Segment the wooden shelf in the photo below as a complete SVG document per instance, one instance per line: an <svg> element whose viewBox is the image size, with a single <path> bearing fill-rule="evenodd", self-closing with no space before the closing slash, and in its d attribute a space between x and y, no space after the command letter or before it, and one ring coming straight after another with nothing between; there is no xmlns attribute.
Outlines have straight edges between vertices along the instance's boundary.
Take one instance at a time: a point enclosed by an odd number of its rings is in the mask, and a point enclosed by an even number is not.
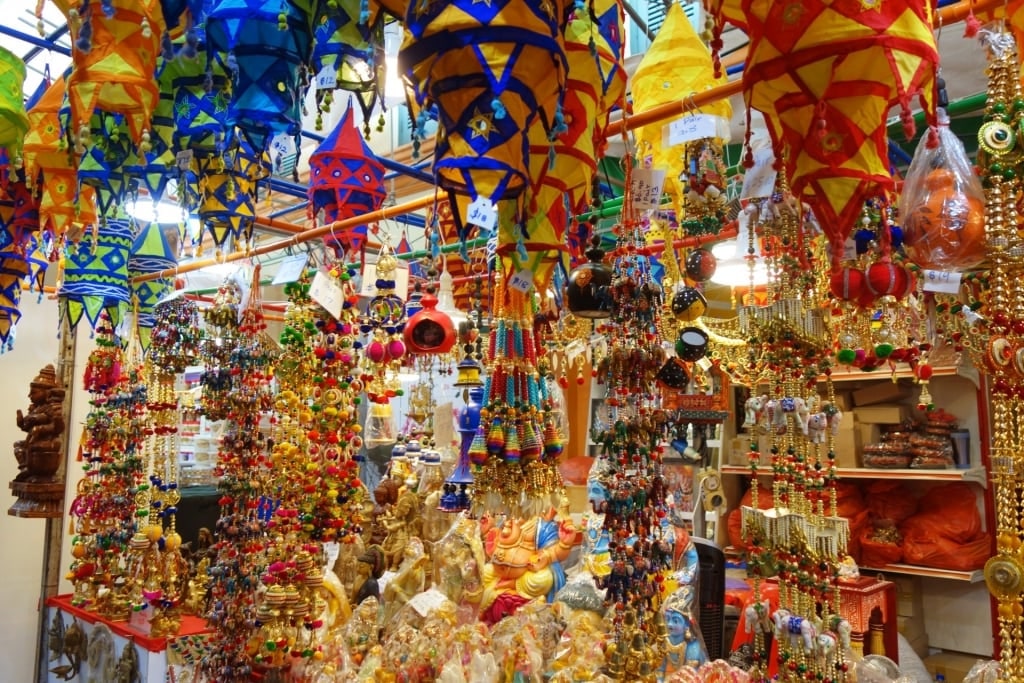
<svg viewBox="0 0 1024 683"><path fill-rule="evenodd" d="M876 479L880 478L902 480L947 481L964 481L973 482L987 488L988 479L986 471L982 466L969 469L884 469L862 468L836 468L837 475L842 479ZM726 465L721 467L721 474L742 475L750 475L750 467L739 465ZM774 472L770 466L760 466L758 470L758 476L770 476Z"/></svg>
<svg viewBox="0 0 1024 683"><path fill-rule="evenodd" d="M878 573L885 573L918 576L929 578L935 578L972 583L977 583L984 580L984 571L980 569L971 571L963 571L934 568L898 563L877 567L860 567L859 570L862 576Z"/></svg>
<svg viewBox="0 0 1024 683"><path fill-rule="evenodd" d="M915 379L913 371L904 363L899 363L894 371L887 368L882 368L869 372L854 370L841 370L833 371L830 376L833 383L856 382L908 379ZM958 366L937 366L933 368L933 377L960 376L974 383L976 387L980 387L980 377L977 369L970 365L960 365ZM819 377L819 381L824 381L829 378L823 375Z"/></svg>

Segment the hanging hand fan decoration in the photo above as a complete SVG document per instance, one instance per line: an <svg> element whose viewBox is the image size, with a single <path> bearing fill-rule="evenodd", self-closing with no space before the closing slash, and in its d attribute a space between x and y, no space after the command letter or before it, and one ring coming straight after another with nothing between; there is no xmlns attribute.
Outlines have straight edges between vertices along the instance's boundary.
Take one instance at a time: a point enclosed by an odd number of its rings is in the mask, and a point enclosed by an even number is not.
<svg viewBox="0 0 1024 683"><path fill-rule="evenodd" d="M27 180L39 192L39 226L41 230L49 230L58 238L66 236L69 241L78 241L86 227L93 225L97 221L95 189L87 186L79 188L77 171L61 132L62 128L59 113L65 98L65 78L57 78L28 112L29 126L23 149L23 168Z"/></svg>
<svg viewBox="0 0 1024 683"><path fill-rule="evenodd" d="M84 314L93 329L98 325L101 313L106 311L114 327L120 324L122 314L129 301L128 262L133 239L129 221L125 219L111 218L97 231L86 232L79 244L68 247L63 281L58 291L58 296L61 318L67 317L71 330L76 327Z"/></svg>
<svg viewBox="0 0 1024 683"><path fill-rule="evenodd" d="M697 35L689 19L678 4L671 3L665 21L648 51L644 55L634 75L631 88L634 111L644 111L662 104L678 101L691 93L700 93L726 82L726 78L715 78L711 55ZM687 215L684 205L690 169L686 143L668 144L665 139L666 122L639 127L636 132L637 142L637 157L643 167L666 170L663 192L672 198L678 221ZM706 132L725 136L733 111L728 99L722 99L685 115L699 115L710 124Z"/></svg>
<svg viewBox="0 0 1024 683"><path fill-rule="evenodd" d="M205 24L208 57L219 61L231 75L233 85L227 118L228 128L237 127L253 149L260 153L266 150L269 139L280 133L297 136L301 130L302 68L310 60L312 43L311 18L305 9L290 0L215 0Z"/></svg>
<svg viewBox="0 0 1024 683"><path fill-rule="evenodd" d="M320 16L315 20L312 66L311 72L315 79L317 110L316 130L322 129L322 112L329 111L335 89L349 91L356 96L363 114L365 137L370 135L370 117L378 102L383 99L385 75L384 26L383 13L371 11L368 0L337 0L322 3ZM378 123L378 131L382 130L384 123L383 112Z"/></svg>
<svg viewBox="0 0 1024 683"><path fill-rule="evenodd" d="M128 262L128 276L130 280L139 276L161 272L176 267L177 263L174 249L163 227L156 223L150 223L141 229L132 244ZM151 333L156 323L155 309L157 304L172 289L173 281L169 278L161 278L131 284L131 295L133 299L136 316L135 324L137 328L139 341L143 350L148 350Z"/></svg>
<svg viewBox="0 0 1024 683"><path fill-rule="evenodd" d="M316 219L322 210L325 225L380 209L386 196L383 182L384 168L355 128L353 109L350 105L335 130L324 139L310 158L309 186L307 192L311 217ZM325 235L324 241L338 256L347 251L360 252L365 241L367 229L365 225Z"/></svg>
<svg viewBox="0 0 1024 683"><path fill-rule="evenodd" d="M148 141L150 121L160 98L155 76L162 35L165 28L162 9L158 0L90 0L80 3L69 0L55 0L56 4L67 20L73 42L72 58L74 64L67 85L71 111L71 127L67 130L82 144L90 139L91 119L95 112L123 115L132 143L139 144ZM40 2L36 15L41 17L42 7Z"/></svg>
<svg viewBox="0 0 1024 683"><path fill-rule="evenodd" d="M521 194L529 184L528 131L538 115L546 133L555 129L561 117L558 108L568 67L561 44L561 32L564 21L564 3L559 0L511 0L487 3L471 0L425 3L415 0L406 6L406 25L409 35L399 55L400 66L412 85L417 104L425 109L436 104L440 124L433 168L438 184L453 200L453 212L461 239L466 238L466 201L480 198L492 203ZM463 205L455 207L455 193L460 195Z"/></svg>
<svg viewBox="0 0 1024 683"><path fill-rule="evenodd" d="M919 97L929 125L935 125L937 48L933 31L933 4L908 0L862 3L835 3L818 0L801 3L781 3L768 0L705 0L705 5L716 20L713 47L720 48L724 22L734 23L750 36L750 56L743 74L745 101L753 109L763 112L778 156L783 156L793 193L799 199L811 205L833 249L833 266L838 266L844 244L868 199L895 189L887 160L886 118L891 107L899 105L907 139L913 138L912 98Z"/></svg>
<svg viewBox="0 0 1024 683"><path fill-rule="evenodd" d="M0 47L0 149L6 149L13 160L21 154L21 147L29 125L25 107L23 90L26 73L25 64L19 57L8 50Z"/></svg>

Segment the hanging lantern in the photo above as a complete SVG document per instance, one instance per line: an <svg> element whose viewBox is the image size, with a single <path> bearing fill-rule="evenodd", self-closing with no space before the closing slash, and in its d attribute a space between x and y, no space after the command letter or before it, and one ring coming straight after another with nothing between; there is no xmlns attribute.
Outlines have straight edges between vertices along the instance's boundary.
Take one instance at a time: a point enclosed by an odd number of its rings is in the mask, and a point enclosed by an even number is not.
<svg viewBox="0 0 1024 683"><path fill-rule="evenodd" d="M456 342L456 330L451 318L443 312L436 310L438 300L433 294L427 293L421 299L422 309L406 321L403 334L405 343L409 351L414 354L441 354L449 352Z"/></svg>
<svg viewBox="0 0 1024 683"><path fill-rule="evenodd" d="M237 127L253 149L260 153L264 151L270 138L280 133L297 136L301 130L302 66L310 60L312 42L311 17L298 5L288 0L215 0L209 12L205 25L208 52L211 58L218 60L231 75L233 84L227 119L228 128Z"/></svg>
<svg viewBox="0 0 1024 683"><path fill-rule="evenodd" d="M23 281L29 273L29 266L20 250L12 244L0 250L0 354L5 349L13 348L15 326L21 317L20 302Z"/></svg>
<svg viewBox="0 0 1024 683"><path fill-rule="evenodd" d="M934 4L905 0L881 3L837 3L815 0L797 5L760 0L705 0L705 5L716 19L714 45L721 46L720 35L726 20L745 30L750 39L749 58L743 74L747 107L763 112L776 152L782 152L793 195L811 205L832 247L833 267L838 267L844 245L868 199L895 189L888 162L887 118L891 107L899 106L907 140L913 138L912 98L919 97L928 125L935 125L937 49L933 32Z"/></svg>
<svg viewBox="0 0 1024 683"><path fill-rule="evenodd" d="M93 115L90 135L94 143L87 147L79 162L78 169L78 178L80 185L92 186L96 191L96 205L100 217L114 217L126 200L128 187L128 168L137 158L121 117L102 113Z"/></svg>
<svg viewBox="0 0 1024 683"><path fill-rule="evenodd" d="M558 102L564 88L567 66L561 40L564 2L545 0L512 0L502 3L483 3L470 0L457 0L423 6L418 2L407 3L405 22L409 35L398 58L413 89L416 102L424 109L436 104L440 127L435 154L434 170L439 187L472 200L482 199L493 203L503 198L518 196L529 184L528 131L538 115L548 133L557 128ZM454 207L454 215L461 239L466 237L465 207Z"/></svg>
<svg viewBox="0 0 1024 683"><path fill-rule="evenodd" d="M51 259L55 259L52 233L47 232L35 233L31 236L26 252L26 261L29 266L29 273L27 277L30 290L37 291L41 301L44 291L44 281Z"/></svg>
<svg viewBox="0 0 1024 683"><path fill-rule="evenodd" d="M482 368L479 362L472 358L467 356L457 366L457 377L453 387L470 389L483 386L483 381L481 377Z"/></svg>
<svg viewBox="0 0 1024 683"><path fill-rule="evenodd" d="M215 60L208 59L204 51L191 57L182 55L165 63L159 77L162 92L169 91L172 101L173 150L177 152L191 150L196 157L200 158L218 153L224 146L225 132L228 128L228 106L230 99L230 86L223 66Z"/></svg>
<svg viewBox="0 0 1024 683"><path fill-rule="evenodd" d="M337 0L337 2L323 4L321 13L315 22L312 73L316 77L317 103L321 111L328 111L335 89L349 91L355 95L363 115L365 136L369 135L369 119L378 102L383 99L386 66L385 59L383 14L372 12L366 0ZM321 123L319 115L316 122L318 131Z"/></svg>
<svg viewBox="0 0 1024 683"><path fill-rule="evenodd" d="M8 240L19 250L23 249L29 235L39 228L39 207L37 198L26 182L24 174L14 170L9 163L5 152L0 148L0 198L8 201L8 211L3 221L5 232L3 239ZM1 249L7 245L0 245Z"/></svg>
<svg viewBox="0 0 1024 683"><path fill-rule="evenodd" d="M83 128L89 128L93 113L121 114L124 118L132 141L137 144L143 141L159 98L159 92L155 77L158 56L161 51L161 37L165 28L162 9L158 0L103 0L100 6L79 12L79 4L63 0L56 3L67 19L73 41L72 57L74 66L68 79L68 91L71 109L71 133L80 134Z"/></svg>
<svg viewBox="0 0 1024 683"><path fill-rule="evenodd" d="M671 3L662 27L639 64L631 82L631 89L634 111L643 111L668 102L676 102L692 93L699 93L727 82L725 77L715 78L711 54L697 35L691 22L677 3ZM638 157L642 164L667 171L663 191L673 199L677 216L680 220L684 214L682 200L685 191L679 177L686 174L685 144L669 145L663 138L664 122L638 128L636 132ZM727 98L701 107L699 113L713 118L725 135L732 115L731 103Z"/></svg>
<svg viewBox="0 0 1024 683"><path fill-rule="evenodd" d="M320 144L310 158L309 185L307 192L311 214L315 218L322 210L324 223L330 223L375 211L381 207L386 196L383 183L384 167L369 148L355 126L352 107L349 107L336 128ZM337 251L360 251L366 238L366 226L361 226L338 233L332 233L324 237L325 243Z"/></svg>
<svg viewBox="0 0 1024 683"><path fill-rule="evenodd" d="M255 209L256 189L258 181L266 177L266 167L261 156L254 152L245 139L222 159L217 157L201 163L199 186L202 197L198 212L201 223L208 229L217 247L224 248L230 238L235 244L251 240L256 214Z"/></svg>
<svg viewBox="0 0 1024 683"><path fill-rule="evenodd" d="M24 100L24 82L26 74L25 64L20 58L8 50L0 47L0 149L6 149L12 158L17 158L20 154L23 141L28 129L28 122Z"/></svg>
<svg viewBox="0 0 1024 683"><path fill-rule="evenodd" d="M165 271L177 267L176 250L172 245L164 228L154 222L142 227L133 241L128 262L128 276L130 280L139 276ZM136 318L135 323L138 330L140 343L144 351L148 349L151 332L156 323L155 310L156 304L172 289L173 281L169 277L131 284L131 293L135 306Z"/></svg>
<svg viewBox="0 0 1024 683"><path fill-rule="evenodd" d="M87 232L79 244L69 246L63 282L58 292L58 297L62 319L66 316L72 329L76 327L84 314L93 329L97 326L102 312L106 311L114 327L120 323L123 310L129 301L128 261L133 239L129 220L112 218L96 231Z"/></svg>

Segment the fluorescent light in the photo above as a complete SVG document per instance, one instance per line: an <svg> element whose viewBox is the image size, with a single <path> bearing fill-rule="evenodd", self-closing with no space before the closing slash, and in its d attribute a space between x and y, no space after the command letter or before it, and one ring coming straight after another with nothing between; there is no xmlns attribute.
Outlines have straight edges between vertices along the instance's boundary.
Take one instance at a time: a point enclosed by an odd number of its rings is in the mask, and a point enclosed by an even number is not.
<svg viewBox="0 0 1024 683"><path fill-rule="evenodd" d="M386 74L385 79L385 101L389 104L403 103L406 98L406 94L402 78L399 72L397 55L385 57Z"/></svg>
<svg viewBox="0 0 1024 683"><path fill-rule="evenodd" d="M175 203L165 201L153 202L146 198L142 198L136 201L128 203L125 207L126 212L138 221L145 223L176 224L181 223L183 218L188 220L189 216L188 212L184 211L181 206Z"/></svg>
<svg viewBox="0 0 1024 683"><path fill-rule="evenodd" d="M768 284L768 275L767 268L763 261L755 262L752 279L749 265L744 259L732 260L720 261L717 265L714 275L710 278L711 282L722 285L733 287L740 287L749 286L752 281L755 286Z"/></svg>

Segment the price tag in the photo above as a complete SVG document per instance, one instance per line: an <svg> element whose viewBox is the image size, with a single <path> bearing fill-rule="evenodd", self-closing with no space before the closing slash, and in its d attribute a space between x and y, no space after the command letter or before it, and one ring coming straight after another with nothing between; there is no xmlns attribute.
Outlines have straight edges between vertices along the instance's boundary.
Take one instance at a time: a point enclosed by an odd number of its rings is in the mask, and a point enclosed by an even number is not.
<svg viewBox="0 0 1024 683"><path fill-rule="evenodd" d="M333 542L327 542L323 544L326 559L325 564L325 570L332 570L337 559L340 553L340 543L331 541Z"/></svg>
<svg viewBox="0 0 1024 683"><path fill-rule="evenodd" d="M842 261L856 260L857 256L857 247L856 240L851 238L846 240L843 245Z"/></svg>
<svg viewBox="0 0 1024 683"><path fill-rule="evenodd" d="M308 253L292 255L282 261L276 275L272 282L273 285L277 285L295 282L301 276L304 271L309 258Z"/></svg>
<svg viewBox="0 0 1024 683"><path fill-rule="evenodd" d="M329 65L323 67L316 77L316 87L318 90L329 89L335 89L337 86L337 71Z"/></svg>
<svg viewBox="0 0 1024 683"><path fill-rule="evenodd" d="M528 292L533 286L533 273L527 269L522 269L513 276L509 281L508 285L512 288L524 294Z"/></svg>
<svg viewBox="0 0 1024 683"><path fill-rule="evenodd" d="M960 273L945 271L926 269L922 271L923 283L923 290L933 292L940 293L955 294L959 292L961 279Z"/></svg>
<svg viewBox="0 0 1024 683"><path fill-rule="evenodd" d="M711 360L706 357L702 358L695 362L702 370L706 372L710 370L713 364Z"/></svg>
<svg viewBox="0 0 1024 683"><path fill-rule="evenodd" d="M484 230L489 232L494 230L497 224L497 218L496 207L491 201L484 197L477 197L469 206L467 211L466 220L469 223L477 226Z"/></svg>
<svg viewBox="0 0 1024 683"><path fill-rule="evenodd" d="M984 318L980 314L966 306L963 306L961 310L962 315L967 323L972 326L980 323L984 321Z"/></svg>
<svg viewBox="0 0 1024 683"><path fill-rule="evenodd" d="M672 121L663 128L663 139L667 136L668 146L675 146L694 140L717 137L717 118L713 116L704 114L694 114L684 116Z"/></svg>
<svg viewBox="0 0 1024 683"><path fill-rule="evenodd" d="M422 617L427 617L448 601L448 597L436 589L432 588L412 597L408 602Z"/></svg>
<svg viewBox="0 0 1024 683"><path fill-rule="evenodd" d="M120 322L115 330L115 335L119 338L123 340L129 337L134 326L134 314L127 312L123 314Z"/></svg>
<svg viewBox="0 0 1024 683"><path fill-rule="evenodd" d="M178 169L184 171L189 170L194 154L193 149L186 149L177 152L175 156Z"/></svg>
<svg viewBox="0 0 1024 683"><path fill-rule="evenodd" d="M631 181L631 192L633 208L640 211L658 209L660 206L666 171L662 169L635 168L632 172Z"/></svg>
<svg viewBox="0 0 1024 683"><path fill-rule="evenodd" d="M344 294L340 286L328 275L322 271L318 271L314 277L310 289L310 297L321 306L336 319L339 319L343 308Z"/></svg>
<svg viewBox="0 0 1024 683"><path fill-rule="evenodd" d="M171 292L166 295L157 302L157 305L166 302L172 301L181 297L185 295L186 291L183 289L179 289Z"/></svg>
<svg viewBox="0 0 1024 683"><path fill-rule="evenodd" d="M252 272L249 267L244 266L237 269L231 276L232 281L236 286L240 294L238 309L238 321L241 322L245 311L247 309L251 295L251 288Z"/></svg>
<svg viewBox="0 0 1024 683"><path fill-rule="evenodd" d="M777 174L774 165L775 156L773 151L769 148L756 150L753 155L754 166L745 172L743 184L740 195L742 199L770 197L774 192Z"/></svg>

